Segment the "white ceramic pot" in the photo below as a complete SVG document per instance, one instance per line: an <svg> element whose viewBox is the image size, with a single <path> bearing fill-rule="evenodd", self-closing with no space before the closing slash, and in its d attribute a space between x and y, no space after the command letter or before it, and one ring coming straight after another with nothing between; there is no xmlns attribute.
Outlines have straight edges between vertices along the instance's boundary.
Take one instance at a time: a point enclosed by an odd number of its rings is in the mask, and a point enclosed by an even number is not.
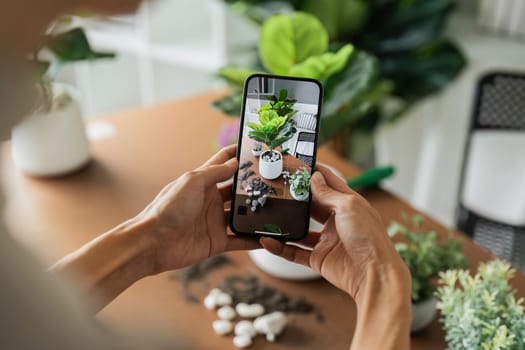
<svg viewBox="0 0 525 350"><path fill-rule="evenodd" d="M290 186L290 193L293 198L298 201L304 201L308 199L309 197L309 193L308 193L301 195L297 195L294 191L293 186Z"/></svg>
<svg viewBox="0 0 525 350"><path fill-rule="evenodd" d="M72 172L84 166L90 159L89 144L87 138L84 124L78 102L72 99L69 103L59 109L50 112L30 115L14 128L12 134L12 153L14 161L20 169L31 175L40 176L57 176ZM54 93L62 92L68 88L60 86L53 86Z"/></svg>
<svg viewBox="0 0 525 350"><path fill-rule="evenodd" d="M322 277L319 273L305 266L291 262L285 259L270 253L263 249L249 251L249 255L254 264L263 271L275 277L291 280L310 280ZM322 229L322 225L318 222L310 218L310 231L319 231Z"/></svg>
<svg viewBox="0 0 525 350"><path fill-rule="evenodd" d="M260 156L259 163L259 172L262 177L270 180L278 178L281 174L283 169L283 164L282 155L278 152L274 150L268 150L263 152ZM264 160L264 156L271 153L278 154L279 159L273 162Z"/></svg>
<svg viewBox="0 0 525 350"><path fill-rule="evenodd" d="M411 332L417 332L425 328L433 321L435 317L437 312L436 307L436 303L437 303L435 298L431 298L424 301L420 302L416 304L412 304L412 309L413 317L411 325Z"/></svg>
<svg viewBox="0 0 525 350"><path fill-rule="evenodd" d="M257 157L259 157L261 155L262 151L263 150L253 150L252 148L252 154Z"/></svg>

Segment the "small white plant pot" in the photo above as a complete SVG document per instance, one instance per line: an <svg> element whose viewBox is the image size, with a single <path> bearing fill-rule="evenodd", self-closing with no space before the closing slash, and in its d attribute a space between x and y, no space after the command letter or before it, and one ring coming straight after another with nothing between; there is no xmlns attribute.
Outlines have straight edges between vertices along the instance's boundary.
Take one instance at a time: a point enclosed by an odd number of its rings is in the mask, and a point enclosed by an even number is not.
<svg viewBox="0 0 525 350"><path fill-rule="evenodd" d="M259 157L261 155L262 151L263 150L256 150L252 149L252 154L257 157Z"/></svg>
<svg viewBox="0 0 525 350"><path fill-rule="evenodd" d="M263 271L275 277L290 280L310 280L317 279L321 277L319 273L305 266L291 262L285 259L270 253L263 249L249 251L248 253L253 263ZM323 226L318 222L310 218L310 231L320 231Z"/></svg>
<svg viewBox="0 0 525 350"><path fill-rule="evenodd" d="M29 116L14 128L12 134L12 154L15 164L25 173L36 176L58 176L73 172L88 163L90 159L89 144L87 138L84 124L78 102L72 99L69 103L59 109L46 113L38 113ZM54 92L57 87L53 86Z"/></svg>
<svg viewBox="0 0 525 350"><path fill-rule="evenodd" d="M427 327L434 319L437 313L436 304L437 303L435 298L431 298L424 301L420 302L416 304L412 304L412 311L413 317L411 325L411 331L412 333L420 331Z"/></svg>
<svg viewBox="0 0 525 350"><path fill-rule="evenodd" d="M262 177L270 180L278 178L281 174L283 169L283 163L282 156L279 152L272 150L267 150L260 154L259 163L259 172ZM266 155L277 154L278 156L278 160L272 161L265 160Z"/></svg>
<svg viewBox="0 0 525 350"><path fill-rule="evenodd" d="M293 198L298 201L306 201L309 197L309 193L303 194L304 195L299 195L294 192L293 186L290 186L290 193Z"/></svg>

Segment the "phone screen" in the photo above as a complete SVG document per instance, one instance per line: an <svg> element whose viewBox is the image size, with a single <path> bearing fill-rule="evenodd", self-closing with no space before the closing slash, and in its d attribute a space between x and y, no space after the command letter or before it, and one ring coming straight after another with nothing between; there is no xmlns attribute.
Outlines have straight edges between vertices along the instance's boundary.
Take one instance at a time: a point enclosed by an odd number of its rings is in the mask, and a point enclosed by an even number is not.
<svg viewBox="0 0 525 350"><path fill-rule="evenodd" d="M234 233L249 235L265 235L288 240L298 240L308 233L311 200L310 187L310 178L315 165L322 93L322 85L315 80L264 75L255 75L248 78L245 85L238 150L239 169L234 178L234 192L231 208L230 227Z"/></svg>

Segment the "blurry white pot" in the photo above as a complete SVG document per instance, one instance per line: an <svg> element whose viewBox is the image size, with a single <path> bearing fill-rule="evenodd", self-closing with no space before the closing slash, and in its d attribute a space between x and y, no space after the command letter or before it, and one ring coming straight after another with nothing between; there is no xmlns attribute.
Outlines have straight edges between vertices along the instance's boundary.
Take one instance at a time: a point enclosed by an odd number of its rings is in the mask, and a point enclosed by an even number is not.
<svg viewBox="0 0 525 350"><path fill-rule="evenodd" d="M12 153L14 161L23 171L31 175L40 176L55 176L70 173L82 167L90 160L89 145L86 134L85 127L81 114L78 102L72 97L66 105L47 113L36 113L27 117L12 130ZM69 90L65 86L57 84L52 87L55 95Z"/></svg>
<svg viewBox="0 0 525 350"><path fill-rule="evenodd" d="M259 172L262 177L266 179L274 179L278 178L281 174L283 170L283 161L282 156L279 152L272 150L268 150L263 152L260 156L259 163ZM268 154L277 154L279 158L278 160L272 162L270 161L264 160L264 157Z"/></svg>
<svg viewBox="0 0 525 350"><path fill-rule="evenodd" d="M411 332L416 332L422 330L428 326L434 319L437 312L436 307L436 303L437 303L435 298L431 298L424 301L420 302L416 304L412 304L412 309L413 317L411 325Z"/></svg>
<svg viewBox="0 0 525 350"><path fill-rule="evenodd" d="M273 276L284 279L295 280L310 280L322 277L319 273L309 268L299 264L291 262L278 256L274 255L263 249L249 251L249 255L254 264L263 271ZM322 229L322 225L313 219L310 219L310 231L319 231Z"/></svg>

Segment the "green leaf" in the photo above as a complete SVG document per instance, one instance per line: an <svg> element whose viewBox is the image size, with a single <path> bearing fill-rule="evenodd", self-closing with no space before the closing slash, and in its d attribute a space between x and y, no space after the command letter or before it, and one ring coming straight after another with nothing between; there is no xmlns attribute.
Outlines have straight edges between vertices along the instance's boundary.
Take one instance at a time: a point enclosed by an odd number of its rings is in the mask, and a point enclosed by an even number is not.
<svg viewBox="0 0 525 350"><path fill-rule="evenodd" d="M264 231L272 233L282 234L282 230L278 225L274 224L265 224L263 228Z"/></svg>
<svg viewBox="0 0 525 350"><path fill-rule="evenodd" d="M254 130L259 130L261 129L261 125L251 122L247 122L246 125L247 126L253 129Z"/></svg>
<svg viewBox="0 0 525 350"><path fill-rule="evenodd" d="M242 89L247 78L251 75L257 73L257 72L251 69L245 68L224 67L220 69L218 73L219 76L227 81L231 85L237 88Z"/></svg>
<svg viewBox="0 0 525 350"><path fill-rule="evenodd" d="M292 66L305 60L311 56L323 54L328 48L328 35L321 23L315 16L299 12L291 15L276 15L267 20L262 26L259 43L261 60L264 65L271 73L276 74L286 75Z"/></svg>
<svg viewBox="0 0 525 350"><path fill-rule="evenodd" d="M218 99L212 102L212 106L217 109L229 115L234 116L240 116L242 105L242 92L235 92L231 95L225 96Z"/></svg>
<svg viewBox="0 0 525 350"><path fill-rule="evenodd" d="M301 63L294 66L289 70L288 74L292 76L310 78L316 79L324 82L328 77L344 68L353 50L353 46L351 44L347 44L340 49L337 53L328 52L321 55L313 56Z"/></svg>
<svg viewBox="0 0 525 350"><path fill-rule="evenodd" d="M354 52L344 69L340 72L329 79L325 85L325 101L323 107L323 113L326 115L336 114L340 108L348 104L361 93L370 89L371 87L379 77L379 65L376 58L368 53L359 50Z"/></svg>
<svg viewBox="0 0 525 350"><path fill-rule="evenodd" d="M96 59L101 58L111 58L115 57L115 53L97 52L92 49L82 28L76 28L54 35L46 35L45 46L51 50L61 62L67 62Z"/></svg>

